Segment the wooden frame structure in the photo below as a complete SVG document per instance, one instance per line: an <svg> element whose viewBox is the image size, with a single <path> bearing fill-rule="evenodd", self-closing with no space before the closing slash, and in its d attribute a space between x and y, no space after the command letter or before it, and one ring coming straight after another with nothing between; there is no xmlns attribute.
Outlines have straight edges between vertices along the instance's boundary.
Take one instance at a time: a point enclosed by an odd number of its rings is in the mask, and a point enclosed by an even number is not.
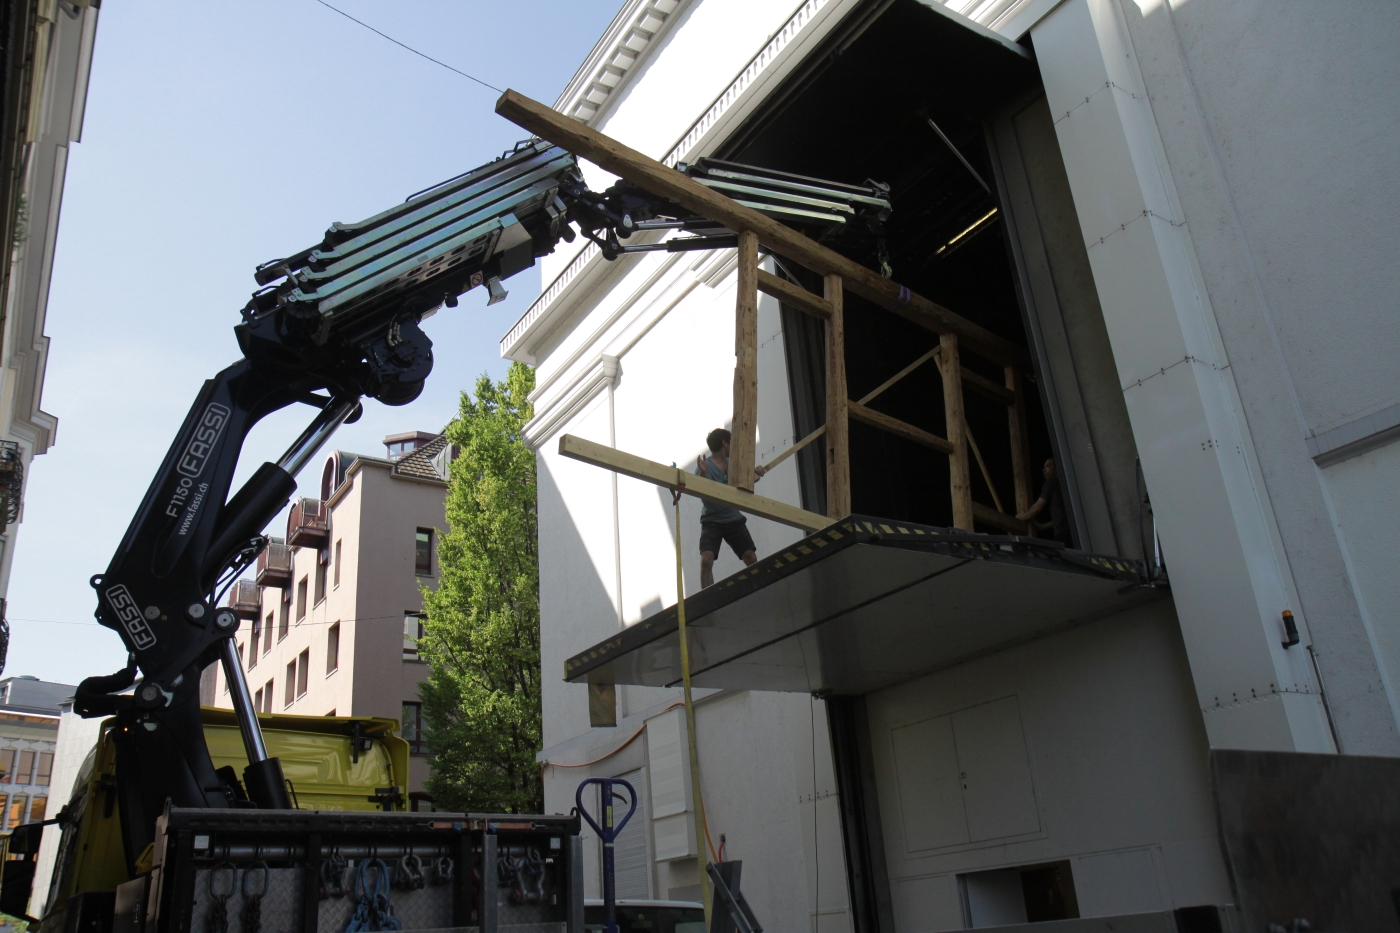
<svg viewBox="0 0 1400 933"><path fill-rule="evenodd" d="M770 469L819 437L826 438L827 523L851 514L849 424L852 419L948 455L954 527L972 531L976 521L1014 534L1034 534L1030 525L1013 517L1031 506L1032 494L1023 375L1031 360L1025 350L786 226L593 129L515 91L507 90L497 101L496 112L538 136L739 234L733 415L729 484L736 491L722 496L711 490L705 496L787 524L808 528L812 513L754 495L757 404L757 296L760 290L825 323L826 422L765 466ZM938 335L940 344L859 400L849 400L845 372L844 294L848 290ZM943 381L946 439L867 407L869 402L930 359L937 364ZM964 389L1001 403L1007 409L1014 490L1015 511L1006 512L965 417ZM699 479L670 467L567 436L560 440L563 454L660 485L698 495ZM822 275L822 296L758 268L760 247ZM962 367L962 353L971 352L1002 367L1003 385ZM972 501L970 457L976 460L995 507Z"/></svg>

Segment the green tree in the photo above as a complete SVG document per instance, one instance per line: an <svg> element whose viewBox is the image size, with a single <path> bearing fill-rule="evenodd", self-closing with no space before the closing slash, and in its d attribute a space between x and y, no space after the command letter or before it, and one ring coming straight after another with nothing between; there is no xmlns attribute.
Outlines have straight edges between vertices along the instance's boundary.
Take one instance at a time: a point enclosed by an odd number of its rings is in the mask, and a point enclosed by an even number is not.
<svg viewBox="0 0 1400 933"><path fill-rule="evenodd" d="M535 385L533 369L517 362L502 383L483 376L477 381L475 401L464 391L458 416L447 428L447 438L461 450L452 465L445 509L449 527L439 546L440 579L437 591L425 591L426 623L418 651L430 666L429 678L420 688L432 761L427 787L439 806L455 811L542 812L543 798L540 770L534 756L541 746L541 713L536 483L535 456L522 439L522 428L533 414L527 397Z"/></svg>

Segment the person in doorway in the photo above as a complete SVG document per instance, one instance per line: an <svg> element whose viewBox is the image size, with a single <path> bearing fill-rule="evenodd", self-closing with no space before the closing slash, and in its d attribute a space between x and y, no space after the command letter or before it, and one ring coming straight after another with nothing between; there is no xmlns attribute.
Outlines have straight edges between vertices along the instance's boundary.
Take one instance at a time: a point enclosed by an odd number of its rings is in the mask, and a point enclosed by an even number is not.
<svg viewBox="0 0 1400 933"><path fill-rule="evenodd" d="M755 544L747 528L746 518L739 510L705 499L702 506L700 543L702 588L714 584L713 564L719 553L722 542L726 542L747 566L756 563ZM706 440L711 455L697 457L695 473L700 476L727 485L731 435L727 429L717 428L708 434ZM765 474L764 466L756 465L755 471L758 478ZM673 503L678 502L681 494L678 490L673 497Z"/></svg>
<svg viewBox="0 0 1400 933"><path fill-rule="evenodd" d="M1065 507L1062 488L1057 474L1056 461L1049 457L1043 464L1042 473L1045 479L1039 498L1025 511L1015 516L1018 520L1035 522L1036 517L1048 511L1050 523L1035 523L1041 528L1049 528L1051 532L1051 539L1072 547L1067 511Z"/></svg>

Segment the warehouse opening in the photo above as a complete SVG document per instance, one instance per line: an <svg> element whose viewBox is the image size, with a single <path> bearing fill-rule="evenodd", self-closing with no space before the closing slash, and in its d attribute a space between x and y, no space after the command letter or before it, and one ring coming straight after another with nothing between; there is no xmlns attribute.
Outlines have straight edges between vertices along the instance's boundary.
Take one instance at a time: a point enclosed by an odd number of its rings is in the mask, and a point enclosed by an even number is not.
<svg viewBox="0 0 1400 933"><path fill-rule="evenodd" d="M1036 498L1043 460L1055 458L1071 519L1072 547L1138 558L1143 553L1134 446L1032 49L1013 44L922 0L888 0L858 7L727 140L717 157L857 185L869 179L889 185L893 209L888 228L888 258L893 279L1026 350L1035 364L1026 381L1027 429ZM855 422L850 429L852 511L942 526L953 525L947 456L892 434ZM856 400L938 345L937 335L848 293L845 356L849 396ZM1007 513L1016 512L1006 405L970 391L965 396L967 426L979 458L971 471L973 499ZM795 432L801 438L825 421L822 323L785 306L783 316ZM930 360L881 395L871 408L946 438L938 362ZM797 455L805 508L825 512L825 457L816 443ZM1001 366L965 351L963 367L1000 386ZM816 276L789 264L782 272L820 293ZM852 258L878 269L879 256L850 254Z"/></svg>

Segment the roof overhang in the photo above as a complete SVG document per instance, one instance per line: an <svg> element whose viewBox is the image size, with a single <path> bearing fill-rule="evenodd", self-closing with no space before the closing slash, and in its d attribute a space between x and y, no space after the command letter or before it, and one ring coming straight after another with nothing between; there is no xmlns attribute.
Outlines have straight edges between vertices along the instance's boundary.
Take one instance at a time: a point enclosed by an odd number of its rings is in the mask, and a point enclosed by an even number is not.
<svg viewBox="0 0 1400 933"><path fill-rule="evenodd" d="M859 695L1125 610L1157 595L1138 562L1080 552L1038 539L985 535L853 515L685 599L694 685L702 687ZM681 678L676 606L669 607L566 661L566 681L657 686L676 686Z"/></svg>

